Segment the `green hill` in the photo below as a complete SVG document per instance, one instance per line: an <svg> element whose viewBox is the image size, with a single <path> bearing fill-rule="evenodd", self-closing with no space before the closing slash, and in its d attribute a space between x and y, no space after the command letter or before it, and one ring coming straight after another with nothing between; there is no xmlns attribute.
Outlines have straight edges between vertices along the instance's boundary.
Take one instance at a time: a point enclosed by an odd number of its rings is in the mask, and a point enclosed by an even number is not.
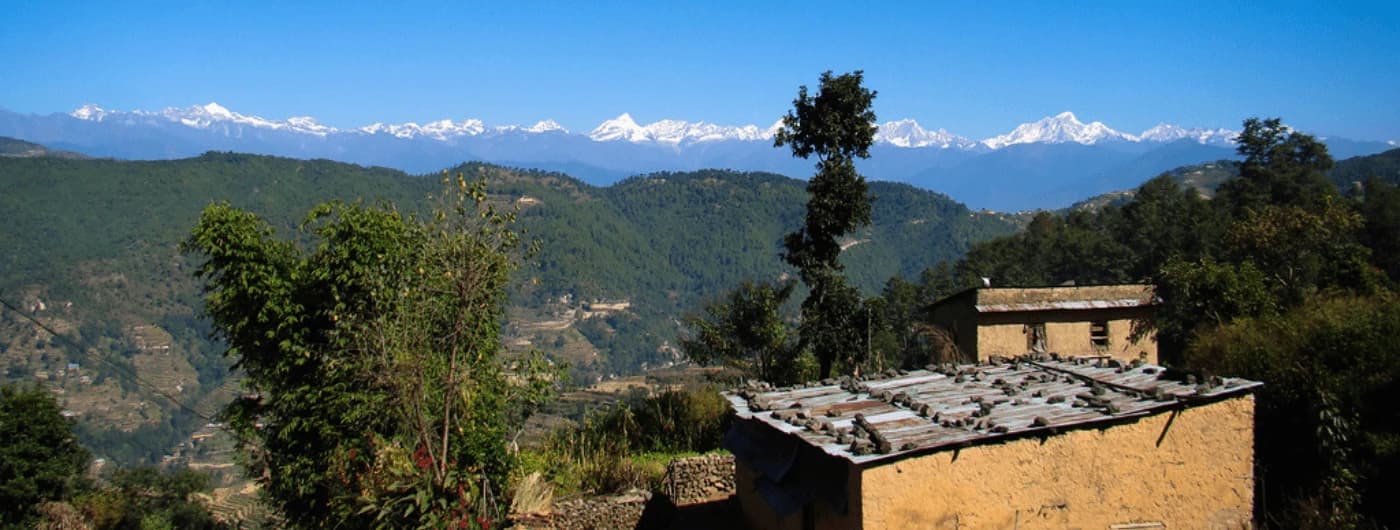
<svg viewBox="0 0 1400 530"><path fill-rule="evenodd" d="M1343 194L1348 193L1374 175L1391 184L1400 184L1400 149L1393 149L1382 153L1339 160L1327 175ZM1239 161L1221 160L1211 162L1180 167L1164 173L1185 187L1194 189L1204 197L1212 197L1217 187L1224 182L1239 175ZM1123 205L1132 200L1135 190L1126 190L1099 195L1076 203L1069 209L1074 210L1080 209L1095 210L1106 205Z"/></svg>
<svg viewBox="0 0 1400 530"><path fill-rule="evenodd" d="M85 155L69 151L51 150L42 145L13 138L0 136L0 157L15 157L19 158L38 157L69 158L90 158Z"/></svg>
<svg viewBox="0 0 1400 530"><path fill-rule="evenodd" d="M224 200L264 216L286 237L294 237L301 218L312 205L328 200L388 200L407 212L425 210L427 195L439 189L439 178L333 162L209 152L191 159L147 162L43 157L0 158L0 211L6 212L0 232L0 295L61 333L80 339L82 348L57 340L12 311L0 314L0 365L7 379L36 379L61 392L66 407L83 419L85 436L128 460L154 459L198 419L157 397L150 387L195 404L228 383L228 365L199 315L198 283L190 275L198 259L180 254L177 247L207 203ZM780 238L801 223L806 182L771 174L707 171L642 175L608 187L593 187L562 174L470 164L450 170L487 179L495 201L520 208L520 227L541 243L541 252L522 270L505 336L514 349L536 348L569 361L580 378L594 379L672 361L679 317L744 279L774 279L790 273L778 257ZM1014 231L1014 224L994 214L975 213L941 195L902 185L873 182L874 225L851 237L845 255L853 281L872 294L893 274L911 275L940 261L957 259L972 243ZM143 381L134 383L124 372L137 372Z"/></svg>
<svg viewBox="0 0 1400 530"><path fill-rule="evenodd" d="M1372 176L1380 177L1384 181L1391 184L1400 184L1400 149L1393 149L1382 153L1372 155L1357 157L1339 161L1329 175L1332 181L1345 193Z"/></svg>

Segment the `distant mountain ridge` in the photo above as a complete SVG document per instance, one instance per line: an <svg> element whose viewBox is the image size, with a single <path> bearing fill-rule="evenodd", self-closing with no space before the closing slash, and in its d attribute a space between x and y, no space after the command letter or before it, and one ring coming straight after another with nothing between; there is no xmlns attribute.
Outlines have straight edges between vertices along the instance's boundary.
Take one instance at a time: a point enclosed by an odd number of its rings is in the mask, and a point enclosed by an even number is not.
<svg viewBox="0 0 1400 530"><path fill-rule="evenodd" d="M480 119L470 118L457 122L447 118L421 125L417 123L387 124L378 122L357 128L341 129L325 125L308 116L299 116L280 121L234 112L214 102L182 108L169 107L159 111L112 111L94 104L87 104L69 113L72 118L94 122L114 121L131 124L144 120L159 119L203 129L232 125L291 132L324 137L335 134L386 134L405 139L424 137L442 140L465 136L478 136L514 132L572 134L552 120L542 120L531 126L511 125L488 126ZM1098 121L1083 124L1073 112L1066 112L1019 125L1007 133L980 140L974 140L940 129L932 131L925 129L915 120L906 118L881 124L884 134L877 134L876 141L907 148L933 147L969 150L1002 148L1011 145L1030 143L1076 143L1087 145L1108 141L1144 142L1166 142L1189 139L1208 145L1232 146L1237 130L1186 128L1162 123L1138 135L1117 131ZM585 136L596 142L619 141L673 145L721 141L770 141L781 126L781 118L765 128L755 125L725 125L665 118L642 126L628 113L623 113L615 118L602 122Z"/></svg>
<svg viewBox="0 0 1400 530"><path fill-rule="evenodd" d="M665 119L642 125L626 112L584 133L572 132L547 119L531 125L490 125L478 119L440 120L428 123L374 124L342 130L305 116L276 120L240 113L214 103L194 106L153 111L114 111L90 104L66 114L26 115L0 110L0 134L94 156L130 159L172 159L194 156L210 150L253 153L308 159L320 158L424 173L468 161L566 172L592 185L609 185L629 176L660 171L693 171L712 168L770 172L801 178L811 174L811 162L791 157L789 151L772 148L772 138L780 124L735 126ZM1118 131L1099 121L1083 122L1072 111L1019 125L1007 133L978 141L943 129L929 129L911 119L884 122L877 130L871 158L857 163L869 179L907 183L948 194L974 208L1007 211L1060 208L1084 197L1123 188L1179 166L1232 157L1235 132L1224 128L1188 128L1162 123L1137 135ZM1339 158L1375 153L1392 147L1388 144L1332 138L1326 141Z"/></svg>

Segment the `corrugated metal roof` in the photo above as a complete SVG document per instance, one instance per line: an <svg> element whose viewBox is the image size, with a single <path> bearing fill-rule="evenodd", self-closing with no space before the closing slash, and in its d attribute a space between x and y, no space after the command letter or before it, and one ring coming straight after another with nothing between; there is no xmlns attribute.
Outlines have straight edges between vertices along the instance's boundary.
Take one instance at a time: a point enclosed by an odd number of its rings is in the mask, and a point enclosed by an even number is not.
<svg viewBox="0 0 1400 530"><path fill-rule="evenodd" d="M1057 310L1074 310L1120 308L1128 308L1151 305L1151 300L1133 299L1105 300L1048 301L1025 303L979 304L975 306L979 313L1011 312Z"/></svg>
<svg viewBox="0 0 1400 530"><path fill-rule="evenodd" d="M1107 358L1064 358L1044 356L976 365L947 365L894 374L890 377L864 380L850 378L790 389L746 388L725 394L739 418L759 422L837 457L861 464L1026 435L1051 435L1063 431L1131 420L1165 410L1252 392L1263 384L1245 379L1212 377L1204 380L1148 364L1126 364Z"/></svg>

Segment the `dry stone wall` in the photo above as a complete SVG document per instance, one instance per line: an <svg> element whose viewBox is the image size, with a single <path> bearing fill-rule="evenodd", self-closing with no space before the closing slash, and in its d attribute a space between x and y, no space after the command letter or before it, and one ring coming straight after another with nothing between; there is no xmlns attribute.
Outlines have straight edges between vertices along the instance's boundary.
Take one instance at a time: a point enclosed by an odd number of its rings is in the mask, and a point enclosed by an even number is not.
<svg viewBox="0 0 1400 530"><path fill-rule="evenodd" d="M635 489L621 494L580 498L555 502L548 513L532 514L518 514L512 517L513 528L575 530L634 529L641 520L652 497L652 492ZM672 460L668 465L662 484L661 492L677 507L724 499L735 493L735 466L733 455L714 454Z"/></svg>
<svg viewBox="0 0 1400 530"><path fill-rule="evenodd" d="M664 492L677 507L725 498L735 494L735 471L734 456L725 454L713 454L694 457L674 459L668 464L662 487Z"/></svg>
<svg viewBox="0 0 1400 530"><path fill-rule="evenodd" d="M513 521L515 528L571 530L599 530L634 529L640 520L651 497L651 492L634 489L621 494L573 499L555 503L551 513L516 517Z"/></svg>

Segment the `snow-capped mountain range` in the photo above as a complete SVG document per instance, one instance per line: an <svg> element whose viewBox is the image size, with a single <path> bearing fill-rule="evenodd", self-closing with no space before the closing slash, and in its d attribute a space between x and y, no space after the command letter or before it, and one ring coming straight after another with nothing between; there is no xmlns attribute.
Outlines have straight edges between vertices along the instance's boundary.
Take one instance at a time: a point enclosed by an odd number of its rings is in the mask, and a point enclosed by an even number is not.
<svg viewBox="0 0 1400 530"><path fill-rule="evenodd" d="M642 124L626 112L587 131L572 132L547 119L531 125L490 125L479 119L447 119L424 123L378 123L352 128L337 128L304 116L276 120L233 111L215 103L154 111L113 111L94 105L49 115L21 114L0 109L0 135L91 156L146 160L191 157L213 150L311 159L318 158L393 168L416 174L433 174L469 160L563 172L592 185L607 186L631 176L664 171L690 171L711 168L771 172L801 178L811 174L813 162L792 157L789 149L774 149L772 139L781 124L736 126L668 119ZM1096 194L1133 188L1153 176L1181 166L1236 157L1233 131L1219 128L1190 128L1162 123L1136 135L1118 131L1099 121L1083 122L1074 113L1066 112L1013 127L1008 133L978 140L906 119L879 124L870 158L856 162L860 171L870 179L901 182L947 194L971 207L1010 210L1063 207ZM1385 151L1395 144L1320 137L1336 159Z"/></svg>
<svg viewBox="0 0 1400 530"><path fill-rule="evenodd" d="M1230 146L1238 132L1225 129L1188 128L1162 123L1137 135L1120 132L1098 121L1083 123L1071 111L1019 125L1008 133L980 140L973 140L941 129L927 130L912 118L880 123L875 142L903 148L933 148L971 150L986 149L995 150L1018 144L1049 144L1072 143L1092 145L1108 142L1169 142L1189 140L1205 145ZM293 117L280 121L235 112L215 103L184 108L170 107L160 111L112 111L89 103L68 114L74 118L91 121L133 121L162 119L199 129L240 126L307 134L323 137L335 134L385 134L404 139L425 138L444 140L462 137L514 133L538 134L570 132L551 120L543 120L531 126L488 126L480 119L466 119L459 122L447 119L421 124L411 122L399 124L376 123L353 129L340 129L322 124L310 117ZM735 126L667 119L641 125L628 112L603 122L585 135L594 142L625 142L679 147L698 143L728 141L770 141L781 126L781 119L766 127L751 125Z"/></svg>

